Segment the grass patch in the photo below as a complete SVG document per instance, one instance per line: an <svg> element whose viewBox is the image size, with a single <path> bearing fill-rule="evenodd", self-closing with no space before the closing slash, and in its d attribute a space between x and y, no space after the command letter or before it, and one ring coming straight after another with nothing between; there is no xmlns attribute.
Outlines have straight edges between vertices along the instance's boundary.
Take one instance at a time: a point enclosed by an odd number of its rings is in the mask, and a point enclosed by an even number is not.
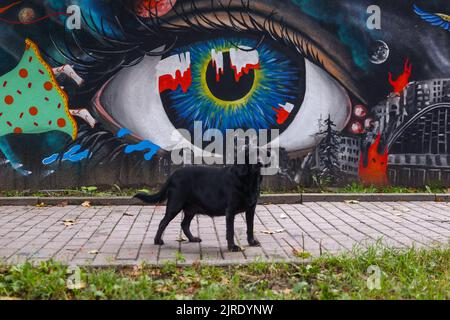
<svg viewBox="0 0 450 320"><path fill-rule="evenodd" d="M71 197L103 197L126 196L124 197L132 196L139 192L156 193L158 190L158 188L126 188L122 189L117 185L111 188L107 187L101 187L91 186L71 189L51 190L40 190L36 191L28 190L24 190L20 191L16 190L6 190L0 191L0 197Z"/></svg>
<svg viewBox="0 0 450 320"><path fill-rule="evenodd" d="M291 264L274 264L259 262L243 266L221 267L194 265L187 267L178 267L172 262L158 268L145 265L122 269L106 269L82 268L80 274L81 285L76 288L69 289L66 282L68 278L67 267L55 262L43 262L36 266L26 263L21 265L0 267L0 297L27 299L450 299L450 245L428 249L414 249L400 250L374 246L364 251L356 249L351 253L334 256L323 256L303 265ZM376 274L367 270L380 270L380 280L379 287L369 289L368 282L376 284L375 278Z"/></svg>
<svg viewBox="0 0 450 320"><path fill-rule="evenodd" d="M0 197L21 197L25 196L40 197L108 197L121 196L130 197L139 192L155 193L159 190L157 187L127 188L122 189L117 185L111 187L107 187L85 186L78 189L46 190L41 190L37 191L27 190L19 191L15 190L5 191L0 191ZM431 184L420 188L415 188L396 186L387 186L383 187L371 186L367 186L357 183L353 183L344 187L324 188L309 188L297 187L293 189L279 190L272 190L270 189L262 190L261 194L299 193L434 193L449 193L450 189L444 186Z"/></svg>
<svg viewBox="0 0 450 320"><path fill-rule="evenodd" d="M437 193L446 193L449 191L446 187L438 185L427 185L422 188L416 188L397 186L366 186L361 184L355 183L346 186L342 188L337 188L335 192L344 193L428 193L432 194Z"/></svg>

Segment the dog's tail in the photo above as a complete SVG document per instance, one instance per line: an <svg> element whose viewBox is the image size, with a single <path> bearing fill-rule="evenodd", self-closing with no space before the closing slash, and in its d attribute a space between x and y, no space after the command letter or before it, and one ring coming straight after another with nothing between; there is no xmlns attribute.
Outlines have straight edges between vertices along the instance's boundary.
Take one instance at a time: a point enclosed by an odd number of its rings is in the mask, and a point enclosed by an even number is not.
<svg viewBox="0 0 450 320"><path fill-rule="evenodd" d="M161 202L167 199L167 191L169 183L167 182L166 182L158 193L152 195L145 193L137 193L134 197L146 203L153 204Z"/></svg>

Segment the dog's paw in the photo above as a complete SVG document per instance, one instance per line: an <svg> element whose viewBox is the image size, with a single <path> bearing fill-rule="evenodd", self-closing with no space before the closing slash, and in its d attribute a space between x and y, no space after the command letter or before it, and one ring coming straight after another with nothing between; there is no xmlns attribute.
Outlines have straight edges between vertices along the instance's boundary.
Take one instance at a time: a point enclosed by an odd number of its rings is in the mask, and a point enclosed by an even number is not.
<svg viewBox="0 0 450 320"><path fill-rule="evenodd" d="M259 241L255 239L250 239L249 241L248 239L248 243L249 245L254 247L259 246L261 245Z"/></svg>
<svg viewBox="0 0 450 320"><path fill-rule="evenodd" d="M201 242L203 241L201 239L197 237L194 237L192 238L188 241L196 243Z"/></svg>
<svg viewBox="0 0 450 320"><path fill-rule="evenodd" d="M164 241L161 239L155 239L154 242L155 245L164 245Z"/></svg>
<svg viewBox="0 0 450 320"><path fill-rule="evenodd" d="M241 247L240 247L236 245L232 246L229 246L228 249L230 252L240 252L242 251Z"/></svg>

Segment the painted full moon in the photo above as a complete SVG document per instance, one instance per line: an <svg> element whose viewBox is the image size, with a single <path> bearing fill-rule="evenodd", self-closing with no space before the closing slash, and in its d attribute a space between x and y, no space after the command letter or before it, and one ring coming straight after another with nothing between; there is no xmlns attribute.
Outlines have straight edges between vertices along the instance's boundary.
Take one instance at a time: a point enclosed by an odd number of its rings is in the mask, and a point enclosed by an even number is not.
<svg viewBox="0 0 450 320"><path fill-rule="evenodd" d="M369 60L374 64L381 64L387 61L388 57L389 59L390 50L388 46L385 42L381 40L376 40L372 45L369 52L369 56L370 56Z"/></svg>

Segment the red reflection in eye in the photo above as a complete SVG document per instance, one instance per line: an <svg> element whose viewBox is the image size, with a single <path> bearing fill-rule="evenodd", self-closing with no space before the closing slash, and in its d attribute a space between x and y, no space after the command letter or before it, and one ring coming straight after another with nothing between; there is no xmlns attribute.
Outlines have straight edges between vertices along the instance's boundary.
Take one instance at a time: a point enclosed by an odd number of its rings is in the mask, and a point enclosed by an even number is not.
<svg viewBox="0 0 450 320"><path fill-rule="evenodd" d="M280 126L281 125L286 122L286 121L289 117L294 107L295 106L289 103L284 104L286 105L279 105L279 108L273 107L271 108L276 112L277 122Z"/></svg>
<svg viewBox="0 0 450 320"><path fill-rule="evenodd" d="M189 67L182 75L180 70L176 70L175 77L169 74L160 76L159 79L159 92L161 93L166 90L170 90L175 91L180 85L185 94L191 85L192 81L191 71Z"/></svg>
<svg viewBox="0 0 450 320"><path fill-rule="evenodd" d="M135 0L135 10L136 14L142 17L147 18L158 16L162 16L168 13L172 9L175 4L177 0Z"/></svg>
<svg viewBox="0 0 450 320"><path fill-rule="evenodd" d="M237 70L237 66L232 65L231 67L234 71L235 75L235 78L236 82L239 82L244 73L247 74L251 71L250 70L260 69L260 65L259 63L257 64L248 64L244 67L242 67L240 71Z"/></svg>
<svg viewBox="0 0 450 320"><path fill-rule="evenodd" d="M284 123L288 118L290 114L287 111L282 108L278 109L274 108L272 109L277 112L277 123L280 125Z"/></svg>

